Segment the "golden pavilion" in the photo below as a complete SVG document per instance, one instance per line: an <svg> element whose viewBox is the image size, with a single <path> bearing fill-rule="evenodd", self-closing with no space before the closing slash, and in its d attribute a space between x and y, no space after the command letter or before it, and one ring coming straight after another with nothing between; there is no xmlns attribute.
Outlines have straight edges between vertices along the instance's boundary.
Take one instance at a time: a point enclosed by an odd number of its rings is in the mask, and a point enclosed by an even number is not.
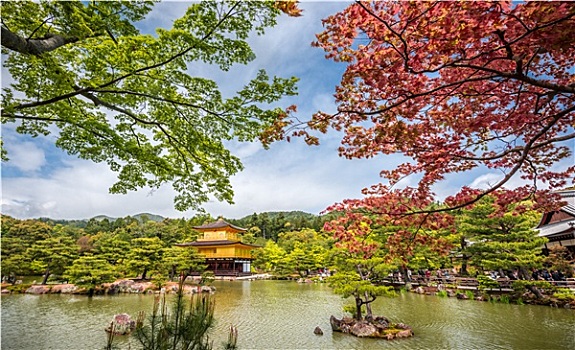
<svg viewBox="0 0 575 350"><path fill-rule="evenodd" d="M181 247L193 247L197 249L200 255L204 256L206 260L207 270L212 272L217 276L245 276L251 274L252 251L261 247L256 245L246 244L241 242L241 233L246 232L246 229L233 225L220 218L217 221L200 226L195 226L194 229L201 232L196 241L187 243L175 244Z"/></svg>

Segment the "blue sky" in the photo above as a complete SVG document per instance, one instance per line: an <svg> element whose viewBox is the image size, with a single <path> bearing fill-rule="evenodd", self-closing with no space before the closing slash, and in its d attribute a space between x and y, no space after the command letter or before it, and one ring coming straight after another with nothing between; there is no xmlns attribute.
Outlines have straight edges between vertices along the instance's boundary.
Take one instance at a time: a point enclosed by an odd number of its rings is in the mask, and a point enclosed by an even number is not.
<svg viewBox="0 0 575 350"><path fill-rule="evenodd" d="M231 179L235 194L234 205L213 200L205 205L206 211L216 217L222 215L228 218L239 218L256 212L301 210L316 214L333 204L347 198L359 198L363 188L380 182L379 171L397 166L403 159L399 156L388 156L365 160L348 160L338 157L337 150L342 136L333 131L321 137L319 146L308 146L301 140L275 143L266 151L257 143L232 143L228 146L243 162L245 169ZM2 136L11 161L2 164L2 213L19 218L49 217L56 219L83 219L102 214L119 217L145 212L176 218L194 216L194 211L180 212L173 208L174 193L169 184L157 190L144 189L124 195L110 195L107 190L115 181L115 174L104 164L98 164L69 156L53 146L53 137L33 138L16 134L11 126L3 125ZM268 74L285 77L296 76L301 79L298 85L299 95L282 101L281 105L297 104L299 118L305 120L318 110L330 112L336 110L332 96L346 66L326 60L321 49L310 47L315 35L322 31L321 19L344 8L348 2L302 2L303 16L296 18L281 17L277 26L268 30L264 36L254 36L249 40L257 56L256 60L245 66L236 66L226 73L204 66L197 66L192 73L206 76L219 82L223 93L230 95L254 77L258 69L266 69ZM140 25L142 31L151 32L158 26L170 26L172 20L184 13L186 2L164 2L157 5L152 13ZM463 184L480 187L501 175L477 169L462 176L452 177L435 189L440 197L455 193ZM10 78L3 69L2 86L9 84ZM408 179L404 185L415 179Z"/></svg>

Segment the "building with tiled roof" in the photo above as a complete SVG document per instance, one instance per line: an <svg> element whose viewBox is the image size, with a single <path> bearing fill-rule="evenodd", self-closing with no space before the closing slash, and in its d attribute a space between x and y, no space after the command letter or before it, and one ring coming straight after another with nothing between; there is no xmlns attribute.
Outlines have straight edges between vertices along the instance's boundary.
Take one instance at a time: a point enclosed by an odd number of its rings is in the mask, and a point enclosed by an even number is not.
<svg viewBox="0 0 575 350"><path fill-rule="evenodd" d="M563 246L569 249L575 255L575 189L571 188L557 192L567 204L558 210L545 213L542 218L537 228L539 231L539 236L545 237L549 240L545 245L545 249L548 250L555 246Z"/></svg>
<svg viewBox="0 0 575 350"><path fill-rule="evenodd" d="M187 243L175 244L181 247L192 247L198 250L199 254L205 257L208 271L212 271L217 276L242 276L251 274L251 261L253 261L252 251L261 247L260 246L242 243L241 240L241 233L247 231L246 229L233 225L220 218L217 221L203 225L194 227L200 234L196 241Z"/></svg>

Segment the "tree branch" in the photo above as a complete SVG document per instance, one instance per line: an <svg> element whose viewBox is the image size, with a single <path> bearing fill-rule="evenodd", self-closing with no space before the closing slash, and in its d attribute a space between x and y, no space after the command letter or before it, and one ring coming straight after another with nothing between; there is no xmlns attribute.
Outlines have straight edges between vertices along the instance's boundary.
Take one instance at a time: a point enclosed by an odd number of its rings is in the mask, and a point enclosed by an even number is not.
<svg viewBox="0 0 575 350"><path fill-rule="evenodd" d="M500 188L505 184L520 170L524 163L528 161L529 152L535 147L535 142L549 131L549 130L557 121L561 119L562 114L561 113L557 115L528 142L524 146L522 151L520 157L509 173L506 174L498 183L484 191L471 200L454 206L444 208L428 210L421 210L408 213L405 215L423 214L445 212L463 208L477 202L489 194L494 192Z"/></svg>
<svg viewBox="0 0 575 350"><path fill-rule="evenodd" d="M559 85L551 83L546 81L540 80L527 76L522 73L512 72L514 73L504 72L483 66L480 66L472 64L455 64L451 67L469 68L478 70L494 74L495 76L499 76L503 78L509 78L528 83L528 84L562 93L568 93L570 94L575 93L575 86L567 85Z"/></svg>
<svg viewBox="0 0 575 350"><path fill-rule="evenodd" d="M454 82L450 82L444 85L439 86L430 90L412 94L409 96L401 100L383 108L377 110L366 112L357 111L353 110L340 110L337 112L346 113L352 113L362 115L374 115L383 113L401 105L407 102L416 98L426 96L448 88L470 82L477 82L492 79L498 77L495 73L494 75L484 76L473 78L468 77Z"/></svg>
<svg viewBox="0 0 575 350"><path fill-rule="evenodd" d="M81 88L67 94L61 95L47 100L29 103L21 104L15 107L17 109L22 109L40 106L50 104L56 102L88 92L92 92L104 88L111 86L127 78L142 72L161 67L185 55L196 47L195 46L191 46L161 62L134 70L133 72L127 73L121 76L111 80L99 86L91 88ZM199 41L206 41L231 15L232 11L240 4L237 2L229 9L228 13L217 22ZM4 33L4 27L3 29L2 34Z"/></svg>
<svg viewBox="0 0 575 350"><path fill-rule="evenodd" d="M43 53L55 50L62 46L79 41L78 37L53 34L47 33L44 38L38 39L25 39L9 30L9 29L3 26L1 28L1 45L11 50L28 55L40 55Z"/></svg>
<svg viewBox="0 0 575 350"><path fill-rule="evenodd" d="M170 103L174 105L178 105L198 109L204 111L204 112L217 118L226 123L230 124L229 121L222 117L222 114L214 112L210 110L199 105L194 104L183 101L179 101L159 96L146 93L126 90L108 90L104 89L102 90L97 90L96 93L112 93L132 95L138 96L164 102Z"/></svg>

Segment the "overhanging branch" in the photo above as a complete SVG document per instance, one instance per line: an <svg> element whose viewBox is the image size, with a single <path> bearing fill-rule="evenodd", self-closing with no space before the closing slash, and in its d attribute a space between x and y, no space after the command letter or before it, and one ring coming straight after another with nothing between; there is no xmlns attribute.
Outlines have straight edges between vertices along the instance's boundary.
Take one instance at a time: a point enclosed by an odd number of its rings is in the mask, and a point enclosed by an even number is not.
<svg viewBox="0 0 575 350"><path fill-rule="evenodd" d="M11 50L27 55L40 55L43 53L55 50L65 45L79 41L79 38L74 36L67 36L47 33L44 38L38 39L26 39L14 33L2 25L1 30L1 45Z"/></svg>

